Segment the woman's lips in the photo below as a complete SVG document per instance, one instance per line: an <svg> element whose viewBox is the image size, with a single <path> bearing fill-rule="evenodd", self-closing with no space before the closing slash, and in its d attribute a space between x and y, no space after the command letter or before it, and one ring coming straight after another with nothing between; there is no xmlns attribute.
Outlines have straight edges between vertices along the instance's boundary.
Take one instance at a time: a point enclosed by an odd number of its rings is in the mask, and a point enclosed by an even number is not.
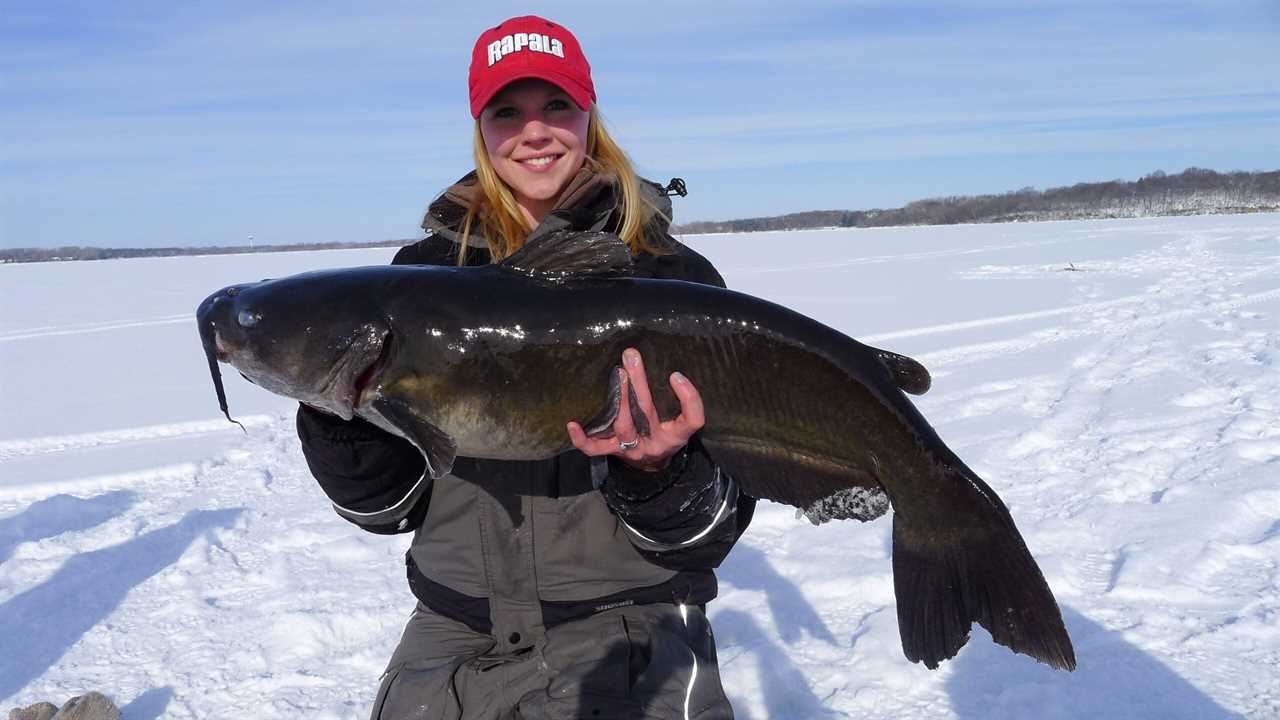
<svg viewBox="0 0 1280 720"><path fill-rule="evenodd" d="M563 156L558 154L556 155L544 156L537 158L531 158L517 161L522 167L532 172L546 172L553 168Z"/></svg>

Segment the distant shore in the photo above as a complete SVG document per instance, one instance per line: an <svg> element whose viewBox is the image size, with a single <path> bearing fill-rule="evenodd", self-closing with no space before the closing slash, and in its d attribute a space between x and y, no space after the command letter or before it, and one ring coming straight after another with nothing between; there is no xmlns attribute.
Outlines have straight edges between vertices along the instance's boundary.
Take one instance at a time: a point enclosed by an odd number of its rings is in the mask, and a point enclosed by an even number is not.
<svg viewBox="0 0 1280 720"><path fill-rule="evenodd" d="M1029 187L996 195L956 196L920 200L895 209L809 211L784 215L713 222L693 222L675 226L674 231L683 234L731 233L773 230L793 230L823 227L855 228L1096 219L1113 219L1213 214L1233 214L1280 211L1280 171L1220 173L1200 168L1189 168L1175 175L1158 171L1131 182L1119 180L1079 184L1040 191Z"/></svg>
<svg viewBox="0 0 1280 720"><path fill-rule="evenodd" d="M1097 183L1084 183L1040 191L1030 187L997 195L957 196L919 200L900 208L863 210L819 210L775 216L719 221L702 221L673 225L672 232L678 235L800 230L823 228L861 228L1150 217L1280 212L1280 171L1222 173L1199 168L1190 168L1173 175L1158 171L1131 182L1119 180ZM278 245L136 248L108 248L85 246L0 250L0 264L156 257L398 247L417 241L413 238L368 242L301 243Z"/></svg>
<svg viewBox="0 0 1280 720"><path fill-rule="evenodd" d="M418 239L404 239L367 242L296 243L279 245L172 247L146 248L107 248L87 246L72 246L53 248L22 248L10 250L0 250L0 264L32 262L51 262L159 257L195 256L287 252L341 249L365 249L385 247L400 247L414 242Z"/></svg>

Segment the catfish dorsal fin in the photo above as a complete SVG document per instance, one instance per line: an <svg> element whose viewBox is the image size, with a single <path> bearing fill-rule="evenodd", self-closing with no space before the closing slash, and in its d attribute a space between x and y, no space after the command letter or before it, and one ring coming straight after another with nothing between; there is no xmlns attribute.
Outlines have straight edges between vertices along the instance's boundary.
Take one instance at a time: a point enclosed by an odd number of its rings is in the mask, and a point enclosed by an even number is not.
<svg viewBox="0 0 1280 720"><path fill-rule="evenodd" d="M532 239L498 265L503 268L540 279L562 282L582 277L605 277L631 274L631 254L626 244L614 234L603 232L580 232L561 230Z"/></svg>

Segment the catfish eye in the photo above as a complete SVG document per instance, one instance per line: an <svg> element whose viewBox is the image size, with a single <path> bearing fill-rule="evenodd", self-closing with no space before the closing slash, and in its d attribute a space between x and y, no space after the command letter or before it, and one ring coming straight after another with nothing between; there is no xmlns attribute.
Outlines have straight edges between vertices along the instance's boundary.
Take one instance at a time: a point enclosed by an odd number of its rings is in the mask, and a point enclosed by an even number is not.
<svg viewBox="0 0 1280 720"><path fill-rule="evenodd" d="M247 328L254 327L261 320L261 314L256 311L246 309L240 311L237 317L237 320L240 325Z"/></svg>

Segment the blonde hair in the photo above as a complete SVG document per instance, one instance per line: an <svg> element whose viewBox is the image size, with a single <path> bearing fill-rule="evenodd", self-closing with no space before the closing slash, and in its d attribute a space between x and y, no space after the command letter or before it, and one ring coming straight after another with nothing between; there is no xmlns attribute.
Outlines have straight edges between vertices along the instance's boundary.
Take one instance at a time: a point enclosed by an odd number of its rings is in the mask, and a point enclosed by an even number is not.
<svg viewBox="0 0 1280 720"><path fill-rule="evenodd" d="M457 264L464 265L469 239L473 229L478 229L486 240L493 263L497 262L517 251L532 230L510 189L492 167L477 119L474 131L473 150L480 195L468 210L462 224ZM619 197L618 209L621 221L616 233L629 247L633 253L665 254L666 250L646 238L646 227L663 213L641 194L640 181L628 157L606 130L601 114L594 105L590 108L586 146L587 163L595 163L599 172L606 172L614 176Z"/></svg>

